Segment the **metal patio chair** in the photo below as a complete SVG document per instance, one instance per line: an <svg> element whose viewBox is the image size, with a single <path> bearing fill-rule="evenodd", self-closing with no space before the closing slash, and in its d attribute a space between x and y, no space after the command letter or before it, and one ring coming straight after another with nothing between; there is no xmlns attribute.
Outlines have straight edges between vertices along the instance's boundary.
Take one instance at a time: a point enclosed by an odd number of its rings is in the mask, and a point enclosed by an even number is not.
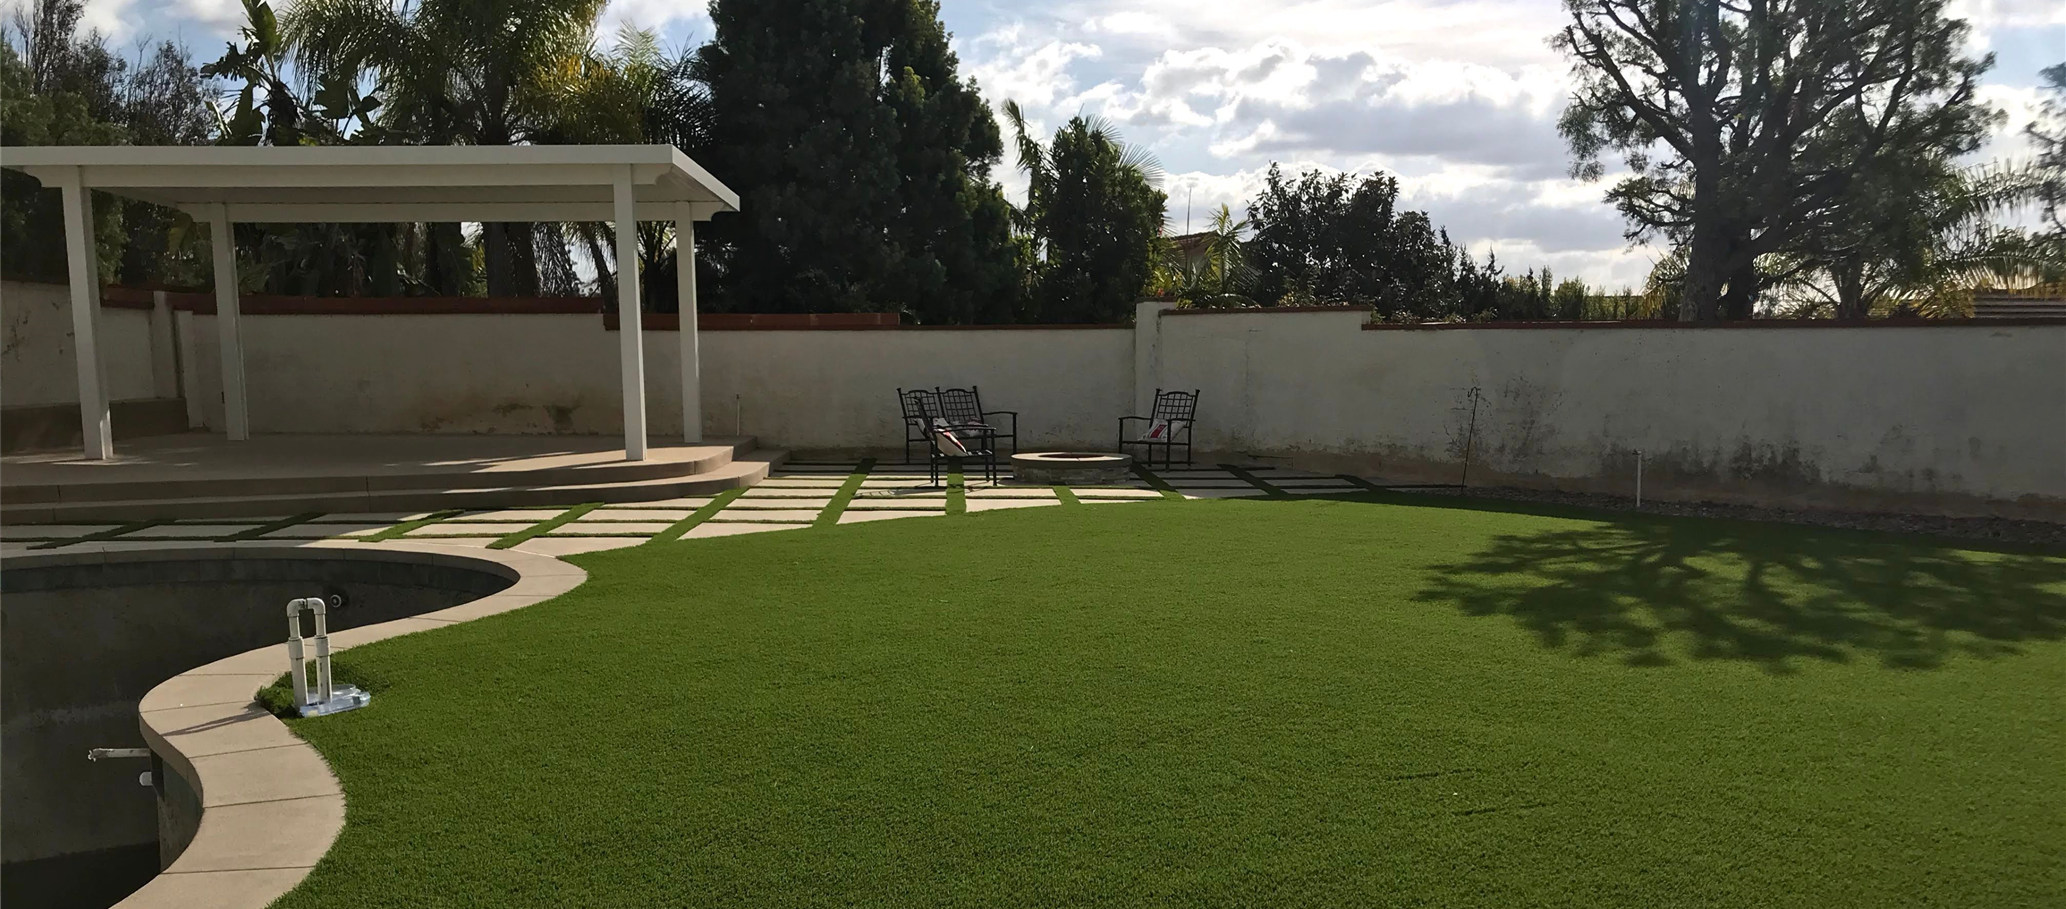
<svg viewBox="0 0 2066 909"><path fill-rule="evenodd" d="M1129 445L1143 446L1146 466L1153 467L1153 449L1157 446L1164 448L1164 467L1173 467L1173 449L1179 445L1185 449L1187 467L1192 464L1192 434L1199 392L1164 391L1157 388L1149 416L1129 415L1120 418L1118 451L1125 452ZM1161 427L1161 438L1138 437L1130 440L1127 436L1128 425L1134 422L1147 423L1146 433Z"/></svg>
<svg viewBox="0 0 2066 909"><path fill-rule="evenodd" d="M932 485L941 486L941 464L952 463L958 469L964 461L973 459L983 463L985 480L993 484L999 482L994 427L981 423L961 423L948 419L939 408L937 396L915 398L924 415L924 423L927 428L928 458ZM951 433L963 450L956 451L944 444L943 433Z"/></svg>
<svg viewBox="0 0 2066 909"><path fill-rule="evenodd" d="M935 393L940 412L949 422L962 425L978 425L988 427L993 440L1010 440L1010 454L1017 454L1016 437L1017 411L989 411L982 408L978 387L973 385L968 388L938 388ZM1009 423L1001 426L992 417L1009 417Z"/></svg>
<svg viewBox="0 0 2066 909"><path fill-rule="evenodd" d="M912 463L912 447L914 443L926 443L930 438L929 428L931 419L929 413L936 412L939 408L931 403L935 395L934 391L923 389L906 390L899 388L897 392L905 428L903 463Z"/></svg>

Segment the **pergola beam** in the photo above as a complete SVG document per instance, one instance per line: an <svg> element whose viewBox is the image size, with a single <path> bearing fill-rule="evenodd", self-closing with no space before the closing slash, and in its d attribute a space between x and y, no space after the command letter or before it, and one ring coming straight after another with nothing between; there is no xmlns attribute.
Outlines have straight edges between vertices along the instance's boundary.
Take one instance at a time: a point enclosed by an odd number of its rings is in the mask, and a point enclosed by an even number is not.
<svg viewBox="0 0 2066 909"><path fill-rule="evenodd" d="M229 216L234 223L447 223L466 222L489 223L516 222L612 222L616 216L614 200L587 202L250 203L228 203ZM707 221L716 213L732 210L717 202L637 202L636 209L640 221L675 221L680 204L690 206L694 219ZM177 205L200 219L207 206Z"/></svg>

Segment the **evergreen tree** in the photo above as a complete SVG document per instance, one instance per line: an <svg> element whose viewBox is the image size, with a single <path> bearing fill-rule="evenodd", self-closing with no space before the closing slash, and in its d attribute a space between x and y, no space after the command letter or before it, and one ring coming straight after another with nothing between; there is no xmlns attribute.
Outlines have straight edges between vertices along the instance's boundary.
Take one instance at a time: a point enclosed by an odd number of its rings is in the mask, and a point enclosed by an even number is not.
<svg viewBox="0 0 2066 909"><path fill-rule="evenodd" d="M1151 157L1125 144L1107 124L1078 116L1058 131L1046 148L1029 136L1023 114L1014 102L1007 102L1004 112L1014 126L1019 164L1029 174L1028 201L1019 219L1034 250L1032 305L1039 321L1058 323L1100 323L1126 321L1153 276L1167 196L1157 188L1161 170Z"/></svg>
<svg viewBox="0 0 2066 909"><path fill-rule="evenodd" d="M741 214L713 221L705 251L712 261L711 309L868 311L901 305L927 322L1007 320L1016 279L1006 205L987 173L1002 151L996 125L973 86L961 82L934 0L717 0L711 6L716 38L700 50L702 72L709 85L718 143L710 168L741 194Z"/></svg>

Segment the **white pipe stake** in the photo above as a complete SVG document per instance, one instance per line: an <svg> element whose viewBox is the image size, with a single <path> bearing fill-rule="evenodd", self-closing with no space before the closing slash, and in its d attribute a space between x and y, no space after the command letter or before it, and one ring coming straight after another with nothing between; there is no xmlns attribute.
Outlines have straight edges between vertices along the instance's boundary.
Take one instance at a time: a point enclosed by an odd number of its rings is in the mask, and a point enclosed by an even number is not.
<svg viewBox="0 0 2066 909"><path fill-rule="evenodd" d="M302 601L296 598L287 604L288 636L286 643L290 667L290 677L296 706L308 703L308 689L305 671L303 641L299 614Z"/></svg>

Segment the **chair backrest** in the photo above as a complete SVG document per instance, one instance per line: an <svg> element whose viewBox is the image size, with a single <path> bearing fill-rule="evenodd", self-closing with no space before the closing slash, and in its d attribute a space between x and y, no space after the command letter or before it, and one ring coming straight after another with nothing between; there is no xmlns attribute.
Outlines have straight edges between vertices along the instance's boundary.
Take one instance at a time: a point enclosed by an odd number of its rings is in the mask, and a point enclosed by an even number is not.
<svg viewBox="0 0 2066 909"><path fill-rule="evenodd" d="M984 420L977 387L972 386L966 389L956 388L941 388L935 391L935 397L938 413L951 423L980 423Z"/></svg>
<svg viewBox="0 0 2066 909"><path fill-rule="evenodd" d="M1199 392L1164 391L1157 389L1150 417L1155 420L1182 421L1194 421Z"/></svg>
<svg viewBox="0 0 2066 909"><path fill-rule="evenodd" d="M916 421L921 424L926 423L937 408L932 406L933 391L922 389L906 390L898 389L898 396L904 420L908 422Z"/></svg>

